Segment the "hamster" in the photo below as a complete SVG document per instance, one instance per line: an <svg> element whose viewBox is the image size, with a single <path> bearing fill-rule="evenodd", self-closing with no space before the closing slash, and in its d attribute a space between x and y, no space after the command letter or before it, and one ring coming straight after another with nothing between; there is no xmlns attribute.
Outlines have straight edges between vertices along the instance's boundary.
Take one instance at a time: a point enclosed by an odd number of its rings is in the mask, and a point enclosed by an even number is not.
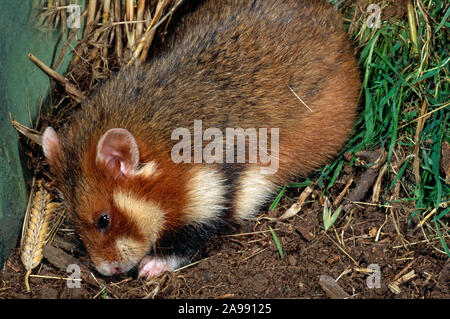
<svg viewBox="0 0 450 319"><path fill-rule="evenodd" d="M73 217L77 231L98 273L108 276L138 270L139 277L149 278L187 263L208 240L229 230L235 222L254 216L263 205L272 199L282 185L304 176L333 159L347 140L356 119L360 81L356 60L341 17L332 6L324 1L298 0L207 0L185 16L170 39L169 46L147 63L121 70L96 89L58 132L48 126L43 133L43 150L67 210Z"/></svg>

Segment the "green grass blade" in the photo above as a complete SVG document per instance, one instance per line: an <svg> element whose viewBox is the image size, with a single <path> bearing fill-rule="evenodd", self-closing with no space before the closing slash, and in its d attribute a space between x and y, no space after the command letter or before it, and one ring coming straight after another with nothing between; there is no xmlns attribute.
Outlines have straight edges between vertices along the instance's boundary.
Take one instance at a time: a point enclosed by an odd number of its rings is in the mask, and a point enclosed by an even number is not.
<svg viewBox="0 0 450 319"><path fill-rule="evenodd" d="M440 231L438 223L436 218L435 217L434 221L436 229L437 232L441 242L441 244L448 257L450 258L450 251Z"/></svg>
<svg viewBox="0 0 450 319"><path fill-rule="evenodd" d="M283 186L281 190L271 205L269 209L271 210L269 211L274 211L279 202L284 194L286 190L286 186Z"/></svg>
<svg viewBox="0 0 450 319"><path fill-rule="evenodd" d="M269 229L272 235L274 241L279 253L281 259L285 258L284 257L284 255L283 251L282 246L277 236L276 235L274 230L269 226Z"/></svg>

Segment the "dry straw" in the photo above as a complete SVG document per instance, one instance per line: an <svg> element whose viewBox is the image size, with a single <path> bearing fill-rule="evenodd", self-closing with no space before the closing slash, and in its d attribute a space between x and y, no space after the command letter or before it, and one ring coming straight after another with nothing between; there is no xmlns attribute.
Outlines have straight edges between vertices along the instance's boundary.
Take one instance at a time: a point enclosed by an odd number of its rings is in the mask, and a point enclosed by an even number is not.
<svg viewBox="0 0 450 319"><path fill-rule="evenodd" d="M57 214L62 207L60 203L53 201L54 198L46 188L42 180L38 180L36 189L33 186L30 197L22 231L21 249L22 251L21 258L27 272L25 278L25 284L28 292L30 288L28 280L32 270L38 266L42 260L43 256L42 250L45 245L53 236L56 232L58 226L62 221L61 214ZM60 215L60 217L55 223L53 217Z"/></svg>

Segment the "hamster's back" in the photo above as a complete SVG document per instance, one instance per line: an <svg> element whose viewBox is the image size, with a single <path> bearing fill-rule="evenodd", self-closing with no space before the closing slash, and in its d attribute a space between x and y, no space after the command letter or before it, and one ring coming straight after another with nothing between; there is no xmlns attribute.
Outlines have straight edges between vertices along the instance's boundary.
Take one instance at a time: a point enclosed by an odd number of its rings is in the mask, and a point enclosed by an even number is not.
<svg viewBox="0 0 450 319"><path fill-rule="evenodd" d="M353 52L343 27L341 16L325 1L295 0L275 0L253 1L227 0L223 1L206 1L195 11L186 17L175 31L167 49L147 64L123 70L102 86L72 124L74 134L79 136L70 139L85 149L88 137L112 127L123 127L159 145L166 144L169 151L173 143L170 136L176 128L186 128L193 132L194 120L202 120L204 130L209 127L220 128L280 128L280 148L281 175L303 175L326 162L337 152L347 138L356 115L356 107L360 82Z"/></svg>

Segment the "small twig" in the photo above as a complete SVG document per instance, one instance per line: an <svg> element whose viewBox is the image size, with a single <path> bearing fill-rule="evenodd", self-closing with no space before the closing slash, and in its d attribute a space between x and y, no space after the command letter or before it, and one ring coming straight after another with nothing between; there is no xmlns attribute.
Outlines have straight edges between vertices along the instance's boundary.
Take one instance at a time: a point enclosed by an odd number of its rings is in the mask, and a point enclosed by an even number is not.
<svg viewBox="0 0 450 319"><path fill-rule="evenodd" d="M145 295L142 299L154 299L159 292L160 290L160 283L155 281L145 285L148 286L151 284L155 286L152 291L151 291Z"/></svg>
<svg viewBox="0 0 450 319"><path fill-rule="evenodd" d="M137 24L145 22L147 22L147 20L135 20L133 21L122 21L114 22L100 23L96 24L101 27L103 27L102 31L107 28L120 25L128 25Z"/></svg>
<svg viewBox="0 0 450 319"><path fill-rule="evenodd" d="M400 286L405 283L417 277L417 275L414 270L411 270L411 271L394 281L389 284L388 287L394 294L399 294L401 291Z"/></svg>
<svg viewBox="0 0 450 319"><path fill-rule="evenodd" d="M43 248L43 252L44 256L48 262L60 270L66 272L67 268L70 264L78 264L79 261L69 254L60 249L50 245L48 245ZM83 281L93 286L100 286L105 284L102 280L101 284L99 281L86 266L80 264L79 266L81 271L80 276Z"/></svg>
<svg viewBox="0 0 450 319"><path fill-rule="evenodd" d="M262 230L264 231L259 231L244 233L234 234L224 235L220 236L224 238L231 237L237 237L253 235L258 234L266 233L270 233L270 230ZM279 228L275 228L274 231L279 230Z"/></svg>
<svg viewBox="0 0 450 319"><path fill-rule="evenodd" d="M233 298L234 296L234 294L230 293L226 294L225 294L218 296L214 297L214 299L222 299Z"/></svg>
<svg viewBox="0 0 450 319"><path fill-rule="evenodd" d="M423 129L426 118L421 116L425 114L428 108L427 104L425 99L424 101L421 108L419 117L421 117L418 121L414 138L414 143L415 145L413 155L414 153L413 167L413 171L415 178L416 185L420 185L421 181L420 170L420 142L419 144L420 135Z"/></svg>
<svg viewBox="0 0 450 319"><path fill-rule="evenodd" d="M410 269L413 264L418 260L416 259L415 259L406 266L393 278L392 282L394 282L398 280L404 273Z"/></svg>
<svg viewBox="0 0 450 319"><path fill-rule="evenodd" d="M433 215L436 213L437 209L436 207L434 208L433 209L433 210L424 217L425 218L421 220L416 227L417 228L418 228L422 227L427 220Z"/></svg>
<svg viewBox="0 0 450 319"><path fill-rule="evenodd" d="M39 59L31 53L29 53L28 56L29 59L33 62L43 71L48 75L53 78L57 81L63 84L67 83L66 82L66 78L65 78L55 71L46 65Z"/></svg>
<svg viewBox="0 0 450 319"><path fill-rule="evenodd" d="M39 132L35 130L31 129L12 119L12 115L10 113L10 119L11 123L16 130L39 145L42 145L42 134Z"/></svg>
<svg viewBox="0 0 450 319"><path fill-rule="evenodd" d="M372 203L368 202L352 201L351 202L351 203L356 204L362 205L375 206L381 208L393 208L393 206L392 205L382 204Z"/></svg>
<svg viewBox="0 0 450 319"><path fill-rule="evenodd" d="M385 220L378 230L376 235L375 238L375 242L378 242L379 238L379 237L381 233L382 228L384 227L388 220L388 216L386 213L385 218Z"/></svg>
<svg viewBox="0 0 450 319"><path fill-rule="evenodd" d="M142 50L140 58L140 63L142 63L146 60L148 52L148 51L153 40L154 35L156 31L156 28L148 33L144 36L144 41ZM158 3L153 19L150 25L154 25L158 19L159 19L162 14L163 11L169 3L169 0L160 0ZM181 3L181 1L178 2ZM161 23L163 22L162 20Z"/></svg>
<svg viewBox="0 0 450 319"><path fill-rule="evenodd" d="M323 234L325 235L340 249L347 257L351 259L353 263L357 266L359 266L359 263L348 253L336 242L326 233Z"/></svg>
<svg viewBox="0 0 450 319"><path fill-rule="evenodd" d="M195 265L205 260L207 260L212 257L207 257L203 259L202 259L187 265L181 267L174 270L173 271L173 272L177 272L190 267Z"/></svg>
<svg viewBox="0 0 450 319"><path fill-rule="evenodd" d="M241 261L245 261L251 258L252 258L257 255L265 251L266 250L268 249L266 248L262 248L264 249L261 249L257 251L251 255L241 260Z"/></svg>
<svg viewBox="0 0 450 319"><path fill-rule="evenodd" d="M77 101L81 101L84 97L83 93L73 86L68 80L58 73L46 65L39 59L31 53L29 53L28 56L30 60L34 63L43 71L48 75L60 83L65 86L66 92Z"/></svg>
<svg viewBox="0 0 450 319"><path fill-rule="evenodd" d="M353 177L351 177L348 181L341 193L339 194L333 203L333 207L338 207L349 188L352 185L353 181Z"/></svg>
<svg viewBox="0 0 450 319"><path fill-rule="evenodd" d="M409 122L399 127L399 129L401 129L406 126L419 120L432 114L433 113L438 111L444 108L445 108L450 105L450 103L447 103L443 105L423 115L416 118L417 119L412 120Z"/></svg>
<svg viewBox="0 0 450 319"><path fill-rule="evenodd" d="M408 246L413 246L424 243L429 243L431 241L440 239L437 237L433 239L427 239L415 242L409 243L404 244L391 247L394 249L406 248Z"/></svg>
<svg viewBox="0 0 450 319"><path fill-rule="evenodd" d="M351 266L348 266L335 280L336 282L339 281L340 278L345 275L352 271L352 270Z"/></svg>
<svg viewBox="0 0 450 319"><path fill-rule="evenodd" d="M82 281L82 279L80 278L73 278L65 277L67 278L55 276L37 275L30 274L29 277L45 279L61 280L70 281Z"/></svg>

